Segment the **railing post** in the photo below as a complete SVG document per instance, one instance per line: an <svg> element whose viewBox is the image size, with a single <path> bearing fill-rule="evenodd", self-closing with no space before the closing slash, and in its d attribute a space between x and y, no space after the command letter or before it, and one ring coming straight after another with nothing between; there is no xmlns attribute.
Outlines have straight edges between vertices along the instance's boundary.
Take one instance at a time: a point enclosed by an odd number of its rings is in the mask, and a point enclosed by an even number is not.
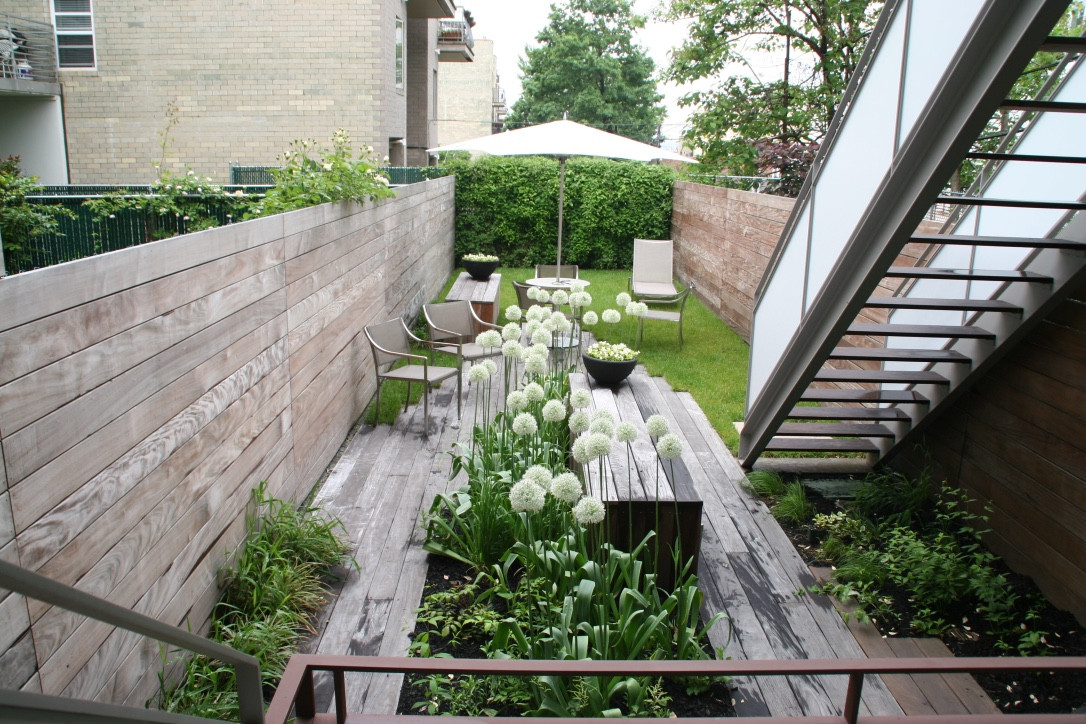
<svg viewBox="0 0 1086 724"><path fill-rule="evenodd" d="M343 670L338 669L333 672L336 718L337 724L345 724L347 717L347 702L345 682L345 675Z"/></svg>
<svg viewBox="0 0 1086 724"><path fill-rule="evenodd" d="M854 671L849 673L849 677L844 706L843 717L846 724L856 724L860 705L864 675L862 672Z"/></svg>

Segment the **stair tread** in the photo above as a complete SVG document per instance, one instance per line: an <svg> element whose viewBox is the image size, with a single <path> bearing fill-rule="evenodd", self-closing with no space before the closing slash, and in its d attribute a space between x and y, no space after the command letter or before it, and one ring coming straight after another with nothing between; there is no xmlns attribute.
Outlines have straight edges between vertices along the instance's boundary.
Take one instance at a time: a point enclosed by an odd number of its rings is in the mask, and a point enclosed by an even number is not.
<svg viewBox="0 0 1086 724"><path fill-rule="evenodd" d="M880 450L874 443L862 438L813 438L775 437L770 439L765 448L768 451L838 452L865 452L876 453Z"/></svg>
<svg viewBox="0 0 1086 724"><path fill-rule="evenodd" d="M796 419L821 420L866 420L899 421L910 420L909 416L901 409L894 407L862 407L839 405L833 406L796 406L790 412L787 418Z"/></svg>
<svg viewBox="0 0 1086 724"><path fill-rule="evenodd" d="M891 308L942 310L992 311L1015 313L1019 313L1023 311L1021 307L999 299L967 299L876 296L869 298L865 306L871 308Z"/></svg>
<svg viewBox="0 0 1086 724"><path fill-rule="evenodd" d="M910 348L866 347L857 347L841 346L832 350L829 359L850 359L902 361L937 362L951 362L960 363L971 362L969 357L955 350Z"/></svg>
<svg viewBox="0 0 1086 724"><path fill-rule="evenodd" d="M1035 272L1019 270L991 270L894 266L889 268L884 276L898 278L946 279L963 280L998 281L1022 281L1036 283L1051 283L1053 278Z"/></svg>
<svg viewBox="0 0 1086 724"><path fill-rule="evenodd" d="M874 423L835 423L815 422L787 423L781 424L777 431L777 435L822 436L875 437L894 437L894 432L882 424Z"/></svg>
<svg viewBox="0 0 1086 724"><path fill-rule="evenodd" d="M974 326L878 324L872 323L857 323L852 325L847 329L847 333L880 336L913 336L917 337L984 338L995 339L995 334L982 328Z"/></svg>
<svg viewBox="0 0 1086 724"><path fill-rule="evenodd" d="M988 246L997 247L1015 247L1061 249L1086 249L1086 243L1066 239L1052 238L1006 237L939 234L915 234L909 239L913 242L935 244Z"/></svg>
<svg viewBox="0 0 1086 724"><path fill-rule="evenodd" d="M820 369L815 376L815 381L837 381L911 383L949 384L949 380L941 374L928 370L858 370L830 369Z"/></svg>
<svg viewBox="0 0 1086 724"><path fill-rule="evenodd" d="M911 390L823 389L808 389L802 395L800 399L804 401L824 402L828 401L847 402L883 402L916 403L928 404L929 400L921 394Z"/></svg>

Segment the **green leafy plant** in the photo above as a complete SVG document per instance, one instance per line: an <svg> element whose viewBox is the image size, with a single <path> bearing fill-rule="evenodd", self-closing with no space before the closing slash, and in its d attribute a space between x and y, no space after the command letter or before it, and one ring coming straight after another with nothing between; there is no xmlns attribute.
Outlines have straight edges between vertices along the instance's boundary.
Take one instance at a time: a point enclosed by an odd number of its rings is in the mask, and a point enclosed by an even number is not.
<svg viewBox="0 0 1086 724"><path fill-rule="evenodd" d="M394 192L388 187L388 178L381 172L372 156L373 149L365 145L356 156L346 130L340 129L333 133L330 148L311 139L294 141L281 159L282 167L271 171L277 183L251 211L252 216L270 215L335 201L353 200L359 202L369 199L373 201L393 196Z"/></svg>
<svg viewBox="0 0 1086 724"><path fill-rule="evenodd" d="M57 233L59 216L74 216L72 211L62 206L35 204L28 201L26 197L40 192L42 188L37 182L37 177L21 175L19 156L10 156L0 162L0 235L4 257L13 270L21 268L30 258L29 242L36 236Z"/></svg>
<svg viewBox="0 0 1086 724"><path fill-rule="evenodd" d="M782 495L785 491L785 483L780 474L774 471L764 470L753 470L746 475L745 482L748 489L759 495L776 497Z"/></svg>
<svg viewBox="0 0 1086 724"><path fill-rule="evenodd" d="M815 513L815 509L812 503L808 500L805 487L800 482L794 482L787 485L784 492L771 507L771 512L777 519L797 525L804 525L812 519Z"/></svg>

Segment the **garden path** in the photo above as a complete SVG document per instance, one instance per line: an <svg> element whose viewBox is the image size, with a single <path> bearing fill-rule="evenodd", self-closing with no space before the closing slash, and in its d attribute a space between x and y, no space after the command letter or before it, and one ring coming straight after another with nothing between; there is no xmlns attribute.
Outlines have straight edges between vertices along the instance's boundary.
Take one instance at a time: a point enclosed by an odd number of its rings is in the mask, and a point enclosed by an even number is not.
<svg viewBox="0 0 1086 724"><path fill-rule="evenodd" d="M456 420L455 385L449 382L431 393L429 438L422 437L422 405L412 406L391 426L360 425L348 439L313 502L343 521L354 543L358 570L352 569L325 613L305 653L404 656L426 573L426 554L422 549L421 516L437 493L458 488L463 480L449 480L451 445L471 434L475 386L466 395L463 421ZM826 597L801 593L815 580L763 503L742 488L743 473L689 393L673 391L664 379L650 377L640 366L625 386L651 402L686 442L681 459L704 503L699 575L704 593L703 617L722 611L728 615L709 634L714 647L726 647L725 655L735 659L863 658L863 651ZM739 714L777 716L839 714L846 683L843 677L737 679L736 703ZM347 674L347 712L394 713L402 676ZM901 710L879 678L871 676L864 688L863 713L900 714ZM318 682L318 710L330 710L331 679Z"/></svg>

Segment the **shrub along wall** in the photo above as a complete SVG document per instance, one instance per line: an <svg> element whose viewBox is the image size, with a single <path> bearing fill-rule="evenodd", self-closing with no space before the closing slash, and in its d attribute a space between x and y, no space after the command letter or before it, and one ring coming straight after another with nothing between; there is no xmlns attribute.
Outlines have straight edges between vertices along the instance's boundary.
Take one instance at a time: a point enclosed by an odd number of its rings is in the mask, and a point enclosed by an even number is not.
<svg viewBox="0 0 1086 724"><path fill-rule="evenodd" d="M456 259L471 252L497 254L505 266L533 266L539 263L554 263L557 251L558 161L539 157L491 157L470 161L454 161L443 165L457 175ZM633 238L667 238L671 221L674 172L667 166L589 158L572 158L567 162L564 213L563 262L598 269L630 268Z"/></svg>
<svg viewBox="0 0 1086 724"><path fill-rule="evenodd" d="M298 502L309 492L376 388L364 325L402 315L416 315L422 303L440 291L452 268L454 181L450 178L415 184L380 204L329 204L152 243L0 280L0 555L29 569L172 624L203 630L217 593L216 570L244 533L244 513L250 490L265 479L269 495ZM154 691L160 662L158 644L10 593L0 600L0 687L141 705Z"/></svg>

